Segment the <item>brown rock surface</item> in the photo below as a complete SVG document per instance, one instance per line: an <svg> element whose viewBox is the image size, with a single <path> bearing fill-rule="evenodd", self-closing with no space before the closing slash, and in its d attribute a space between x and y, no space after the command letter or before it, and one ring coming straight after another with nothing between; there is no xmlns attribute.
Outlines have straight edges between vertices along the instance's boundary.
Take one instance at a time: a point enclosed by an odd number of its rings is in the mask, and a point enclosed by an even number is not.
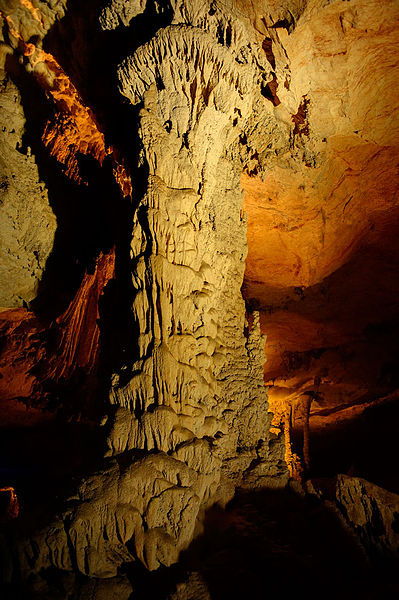
<svg viewBox="0 0 399 600"><path fill-rule="evenodd" d="M399 508L399 496L363 479L340 474L334 482L328 480L312 481L308 482L308 488L312 494L316 494L321 498L335 502L341 517L361 542L368 557L372 560L383 561L387 559L396 560L399 555L399 535L398 530Z"/></svg>
<svg viewBox="0 0 399 600"><path fill-rule="evenodd" d="M93 273L86 273L77 293L65 312L47 327L30 311L26 309L0 311L0 331L4 341L0 356L0 394L3 413L2 426L31 425L51 419L53 415L43 411L47 406L50 393L48 388L71 379L79 372L84 372L87 376L94 375L98 367L99 349L99 301L109 280L114 277L115 255L113 250L109 255L100 255Z"/></svg>
<svg viewBox="0 0 399 600"><path fill-rule="evenodd" d="M261 327L267 338L265 376L273 411L282 415L286 403L297 402L305 392L318 394L312 403L311 416L325 409L325 424L334 423L337 409L378 398L395 389L395 380L384 375L395 360L395 337L399 286L398 203L398 69L399 16L397 2L354 1L333 3L309 2L291 34L280 28L269 31L272 53L279 84L275 91L281 103L273 110L290 128L290 141L273 156L274 141L257 147L257 175L247 170L242 177L248 221L249 254L246 264L245 293L250 302L261 308ZM391 334L375 335L378 329L391 322Z"/></svg>

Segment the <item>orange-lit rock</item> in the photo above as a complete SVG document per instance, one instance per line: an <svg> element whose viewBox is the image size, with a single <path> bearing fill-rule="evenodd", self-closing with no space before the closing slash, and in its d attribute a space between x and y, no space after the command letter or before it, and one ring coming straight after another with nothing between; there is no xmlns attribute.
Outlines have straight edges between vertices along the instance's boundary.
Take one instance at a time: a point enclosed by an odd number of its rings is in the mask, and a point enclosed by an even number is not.
<svg viewBox="0 0 399 600"><path fill-rule="evenodd" d="M14 21L15 17L0 10L0 14L7 25L9 34L15 39L22 53L29 61L32 71L49 98L54 102L55 114L48 122L42 137L43 143L49 150L51 155L64 165L66 175L78 183L87 183L81 179L79 163L79 155L90 155L102 165L105 157L111 155L115 179L121 190L123 197L131 196L132 190L132 184L129 172L123 160L118 157L118 152L111 146L106 145L104 133L100 129L92 110L85 105L77 89L55 58L50 54L24 37L24 29ZM43 20L39 10L33 6L30 0L20 0L22 6L28 10L35 21L41 25L41 31L43 36Z"/></svg>
<svg viewBox="0 0 399 600"><path fill-rule="evenodd" d="M108 280L114 276L115 254L113 250L107 255L100 254L93 273L86 273L75 297L66 311L48 329L28 309L6 310L0 313L0 329L4 340L0 360L1 374L0 387L5 416L2 425L18 422L30 424L50 417L34 406L46 406L47 383L70 379L77 370L82 370L87 375L93 373L97 364L99 348L98 301ZM40 42L32 43L31 38L41 39L55 15L44 14L28 0L20 0L21 7L7 7L7 12L0 11L11 45L28 60L28 68L54 104L54 117L48 121L42 140L52 156L65 166L65 174L78 183L88 183L81 178L79 159L80 155L89 155L101 164L108 155L112 162L115 180L123 197L132 197L132 185L128 167L118 151L107 145L92 110L85 105L78 91L61 66L51 54L42 50ZM26 10L31 15L32 19L27 18Z"/></svg>
<svg viewBox="0 0 399 600"><path fill-rule="evenodd" d="M319 413L325 413L324 424L339 419L340 410L356 414L355 404L369 402L392 391L397 383L392 373L395 369L395 333L399 288L398 196L399 150L398 140L399 116L399 7L396 2L354 1L347 3L332 2L326 5L311 1L290 35L284 28L269 29L279 82L276 92L282 104L273 110L292 129L290 148L281 146L277 157L259 158L258 175L242 173L242 186L245 191L244 207L248 215L248 238L249 252L246 267L245 293L251 302L263 309L261 319L262 331L267 335L265 379L276 424L283 423L286 406L299 406L306 393L313 393L310 422L320 423ZM392 322L391 331L376 333L387 322ZM282 47L286 53L285 64L280 60ZM284 69L289 68L289 78L283 78Z"/></svg>
<svg viewBox="0 0 399 600"><path fill-rule="evenodd" d="M101 254L92 274L86 273L77 293L66 311L47 328L38 320L32 312L25 309L17 309L0 312L0 330L3 341L0 357L0 394L3 426L19 424L33 425L51 418L51 414L40 409L46 408L48 396L48 385L71 379L78 370L82 371L86 376L94 374L98 364L99 342L99 314L98 303L108 281L114 277L115 253L112 251L105 255Z"/></svg>
<svg viewBox="0 0 399 600"><path fill-rule="evenodd" d="M3 426L19 424L34 424L47 418L41 410L31 407L27 412L27 407L23 400L27 400L32 397L37 387L37 379L31 371L45 353L43 343L40 338L42 327L36 317L29 311L23 308L7 310L0 312L0 331L3 342L0 357L0 390L2 421Z"/></svg>
<svg viewBox="0 0 399 600"><path fill-rule="evenodd" d="M113 249L108 255L101 254L97 261L94 272L90 274L86 273L75 297L64 314L59 317L54 325L56 329L58 338L56 355L50 359L50 366L48 377L55 380L70 377L74 370L81 368L88 374L92 373L97 364L99 348L99 330L98 321L100 316L98 306L99 300L109 280L114 277L115 265L115 253Z"/></svg>

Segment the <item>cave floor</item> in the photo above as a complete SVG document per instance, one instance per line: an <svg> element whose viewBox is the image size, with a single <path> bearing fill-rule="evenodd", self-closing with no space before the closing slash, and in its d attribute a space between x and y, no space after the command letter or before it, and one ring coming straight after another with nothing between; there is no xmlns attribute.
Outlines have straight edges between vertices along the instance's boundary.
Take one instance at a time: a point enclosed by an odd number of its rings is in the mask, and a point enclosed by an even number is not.
<svg viewBox="0 0 399 600"><path fill-rule="evenodd" d="M276 595L284 598L297 597L332 599L387 599L399 597L399 586L395 576L395 566L381 562L378 566L367 563L359 545L342 526L335 513L316 499L308 496L304 498L290 490L264 490L238 493L225 511L217 506L208 511L203 533L182 556L178 565L152 573L133 568L128 573L136 592L131 598L161 600L210 600L270 598Z"/></svg>
<svg viewBox="0 0 399 600"><path fill-rule="evenodd" d="M143 566L129 565L115 580L96 580L54 571L38 575L28 588L11 586L4 590L2 598L28 600L183 600L266 599L277 595L284 598L305 597L311 599L343 599L386 600L399 597L399 584L397 580L397 565L389 565L382 562L377 566L367 562L358 544L342 526L335 513L314 497L303 497L290 489L279 490L239 491L225 510L216 506L207 511L203 531L182 555L179 563L168 568L164 567L149 573Z"/></svg>
<svg viewBox="0 0 399 600"><path fill-rule="evenodd" d="M399 598L399 583L397 579L397 565L367 563L359 545L343 526L335 513L315 497L303 496L288 488L283 490L238 491L225 510L216 505L207 511L202 532L182 555L179 563L169 568L164 567L155 572L149 572L137 563L126 567L119 578L112 580L97 580L54 571L40 574L27 588L14 585L0 592L0 598L47 600L209 600L270 598L274 594L286 597L306 596L311 599L384 599ZM14 431L2 436L2 453L16 479L10 482L17 488L21 509L21 528L39 520L48 503L54 505L54 494L48 495L44 490L62 488L61 482L68 482L76 465L63 459L69 456L80 456L79 443L86 444L90 432L84 429L80 432L73 427L62 432L55 428L53 451L48 453L48 436L33 430L31 436ZM345 428L336 439L325 435L314 439L313 451L323 464L315 463L314 477L333 476L339 467L345 467L350 453L342 441L356 439L362 449L358 435L349 436ZM342 448L342 463L327 465L322 451L326 444L329 456L331 447ZM44 463L45 469L39 472L33 466ZM98 448L99 441L93 436L93 448ZM388 440L396 440L398 436L390 435ZM47 440L44 448L39 441Z"/></svg>

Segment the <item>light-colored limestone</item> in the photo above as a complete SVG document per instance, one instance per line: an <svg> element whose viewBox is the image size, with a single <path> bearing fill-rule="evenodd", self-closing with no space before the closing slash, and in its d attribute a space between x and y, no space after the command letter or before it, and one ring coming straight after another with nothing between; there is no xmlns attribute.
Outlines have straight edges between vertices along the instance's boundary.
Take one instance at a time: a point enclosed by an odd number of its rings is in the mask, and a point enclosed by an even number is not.
<svg viewBox="0 0 399 600"><path fill-rule="evenodd" d="M0 307L16 307L26 305L35 298L47 259L52 249L56 225L56 219L49 204L47 188L41 179L35 157L23 141L25 118L20 95L17 88L7 76L1 82L0 105L0 235L1 239L0 254Z"/></svg>
<svg viewBox="0 0 399 600"><path fill-rule="evenodd" d="M271 72L249 18L232 5L233 17L225 17L221 6L210 16L210 3L185 2L176 4L173 23L157 32L151 40L122 62L118 72L121 93L133 104L141 104L139 130L143 149L142 160L148 169L147 186L134 214L131 245L132 279L135 292L132 309L138 333L136 356L128 361L113 375L109 409L107 466L85 480L51 528L40 532L19 548L23 572L36 571L51 565L68 570L74 564L81 573L97 577L113 577L122 563L139 559L150 569L172 564L191 542L205 509L215 503L225 504L233 495L236 484L251 487L286 485L288 476L281 437L269 436L270 416L263 380L264 344L257 313L249 327L241 292L247 251L246 219L242 211L241 172L248 159L241 140L256 135L282 135L287 126L275 124L272 104L260 93ZM116 19L121 3L107 5L107 19ZM134 124L126 123L126 136Z"/></svg>

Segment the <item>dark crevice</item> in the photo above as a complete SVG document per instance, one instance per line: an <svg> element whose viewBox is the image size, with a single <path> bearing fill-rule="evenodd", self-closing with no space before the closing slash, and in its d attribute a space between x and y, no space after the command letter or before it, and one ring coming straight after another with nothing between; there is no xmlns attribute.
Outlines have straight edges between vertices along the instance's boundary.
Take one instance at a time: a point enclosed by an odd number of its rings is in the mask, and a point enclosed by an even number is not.
<svg viewBox="0 0 399 600"><path fill-rule="evenodd" d="M309 136L309 124L307 120L308 113L308 109L310 102L309 98L303 97L303 99L299 106L296 114L292 116L292 120L294 124L294 128L293 133L295 135L302 135Z"/></svg>
<svg viewBox="0 0 399 600"><path fill-rule="evenodd" d="M45 49L54 54L81 94L84 100L93 110L106 137L107 144L117 146L122 155L131 162L135 155L135 150L132 146L130 136L126 134L126 127L134 126L136 120L132 118L133 107L129 101L121 96L118 90L117 68L122 61L139 47L152 39L158 30L170 24L173 14L168 0L161 4L151 1L147 2L145 11L133 18L128 27L119 27L115 30L101 30L98 19L101 8L96 0L90 0L83 4L77 0L70 0L68 7L68 14L56 24L45 38Z"/></svg>
<svg viewBox="0 0 399 600"><path fill-rule="evenodd" d="M369 598L377 598L382 585L385 591L395 579L394 571L381 583L377 569L368 567L360 550L349 533L345 530L336 515L320 502L311 498L302 499L287 491L264 490L247 492L239 491L225 510L215 506L208 510L205 517L203 533L181 554L178 564L167 568L162 566L151 573L137 561L124 568L138 599L149 597L155 600L166 600L183 585L179 594L187 593L189 598L210 597L214 600L223 600L227 598L260 598L281 595L284 588L284 597L297 596L299 582L306 578L312 581L306 592L308 598L315 600L322 594L325 599L333 600L342 595L346 598L367 593Z"/></svg>
<svg viewBox="0 0 399 600"><path fill-rule="evenodd" d="M278 87L278 83L277 78L274 73L272 80L266 83L262 82L261 89L261 94L267 99L272 102L273 106L278 106L281 102L278 97L276 92Z"/></svg>
<svg viewBox="0 0 399 600"><path fill-rule="evenodd" d="M294 30L295 24L294 20L292 19L285 18L277 21L270 27L274 29L278 29L281 28L286 29L287 32L290 33Z"/></svg>
<svg viewBox="0 0 399 600"><path fill-rule="evenodd" d="M275 58L272 48L273 43L271 38L266 37L262 43L262 47L266 55L266 57L270 64L273 70L275 70L276 65Z"/></svg>

